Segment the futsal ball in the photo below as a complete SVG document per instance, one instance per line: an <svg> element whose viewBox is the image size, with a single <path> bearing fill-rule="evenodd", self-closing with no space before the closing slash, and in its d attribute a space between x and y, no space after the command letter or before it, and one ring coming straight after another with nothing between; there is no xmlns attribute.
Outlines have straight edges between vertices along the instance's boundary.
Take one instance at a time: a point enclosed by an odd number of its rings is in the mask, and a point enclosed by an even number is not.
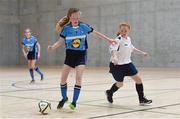
<svg viewBox="0 0 180 119"><path fill-rule="evenodd" d="M50 112L51 108L51 103L46 100L41 100L38 104L39 108L39 112L44 115L48 114Z"/></svg>

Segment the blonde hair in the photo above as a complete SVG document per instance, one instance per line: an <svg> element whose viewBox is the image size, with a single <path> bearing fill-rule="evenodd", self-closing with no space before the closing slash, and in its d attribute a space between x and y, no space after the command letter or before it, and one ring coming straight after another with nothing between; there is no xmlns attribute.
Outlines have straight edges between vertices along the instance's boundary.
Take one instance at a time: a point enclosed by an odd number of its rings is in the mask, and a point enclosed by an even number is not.
<svg viewBox="0 0 180 119"><path fill-rule="evenodd" d="M130 29L128 30L131 30L131 27L129 23L127 22L121 22L119 26L120 29L122 26L126 26ZM121 35L121 34L120 30L117 34L117 36Z"/></svg>
<svg viewBox="0 0 180 119"><path fill-rule="evenodd" d="M60 19L56 24L56 31L59 32L61 31L64 26L65 25L69 22L71 14L81 11L77 8L70 8L68 11L67 15Z"/></svg>
<svg viewBox="0 0 180 119"><path fill-rule="evenodd" d="M30 28L26 28L25 30L24 28L24 33L28 32L26 31L31 32L31 29Z"/></svg>

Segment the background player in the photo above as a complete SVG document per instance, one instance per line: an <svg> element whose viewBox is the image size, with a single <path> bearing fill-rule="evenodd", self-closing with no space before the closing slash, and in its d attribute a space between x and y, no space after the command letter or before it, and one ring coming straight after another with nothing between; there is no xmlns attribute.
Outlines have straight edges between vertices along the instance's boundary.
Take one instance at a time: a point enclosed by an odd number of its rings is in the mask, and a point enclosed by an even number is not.
<svg viewBox="0 0 180 119"><path fill-rule="evenodd" d="M125 22L123 23L121 23L119 27L119 31L117 35L118 35L116 39L115 39L117 42L118 43L114 45L110 45L110 51L111 55L110 64L110 72L113 76L116 81L109 90L106 90L107 100L111 103L113 103L113 93L115 93L119 88L123 86L123 81L125 76L130 76L135 82L136 88L137 94L138 92L139 101L140 105L148 104L152 103L152 100L148 100L144 95L143 84L141 79L138 74L138 72L136 68L133 64L131 60L131 54L132 52L136 52L145 56L148 56L148 54L134 47L131 42L131 38L128 35L130 31L131 27L130 27L129 23Z"/></svg>
<svg viewBox="0 0 180 119"><path fill-rule="evenodd" d="M36 60L40 58L40 49L41 51L40 45L37 40L37 38L31 35L31 30L28 28L24 30L24 34L25 36L22 41L22 51L24 56L28 61L28 66L30 74L30 75L32 79L30 83L34 83L35 82L34 73L34 69L39 75L40 73L41 79L42 81L44 76L43 74L40 70L39 67L37 67L35 66L36 62Z"/></svg>

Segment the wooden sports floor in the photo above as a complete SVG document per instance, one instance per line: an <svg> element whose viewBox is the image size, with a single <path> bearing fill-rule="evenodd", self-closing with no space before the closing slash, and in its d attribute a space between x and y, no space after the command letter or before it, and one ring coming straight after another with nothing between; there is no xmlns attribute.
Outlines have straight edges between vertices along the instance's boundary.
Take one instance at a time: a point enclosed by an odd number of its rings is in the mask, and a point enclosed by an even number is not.
<svg viewBox="0 0 180 119"><path fill-rule="evenodd" d="M80 97L75 111L71 111L68 106L68 104L71 100L73 91L74 81L75 74L73 70L71 72L68 79L68 92L69 102L65 105L63 109L59 110L55 109L60 99L59 86L61 67L43 67L41 68L45 75L44 81L39 80L40 76L36 74L36 83L32 85L29 84L30 78L27 67L0 67L0 118L83 118L87 118L91 119L95 118L99 119L108 118L142 118L140 119L149 118L180 118L180 69L166 68L139 68L139 71L144 83L145 95L153 100L152 104L148 106L139 106L136 92L134 82L128 77L125 78L124 86L118 92L114 94L114 103L110 105L107 101L104 91L110 87L114 83L112 76L108 72L108 68L87 68L84 74L83 78L82 89ZM51 102L52 108L51 112L47 115L41 115L38 111L38 101L45 99Z"/></svg>

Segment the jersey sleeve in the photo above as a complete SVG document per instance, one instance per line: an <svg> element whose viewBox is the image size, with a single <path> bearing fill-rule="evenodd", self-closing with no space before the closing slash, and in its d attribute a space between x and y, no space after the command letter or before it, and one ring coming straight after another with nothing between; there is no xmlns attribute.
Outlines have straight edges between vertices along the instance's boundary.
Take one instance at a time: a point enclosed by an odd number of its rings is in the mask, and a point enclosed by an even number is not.
<svg viewBox="0 0 180 119"><path fill-rule="evenodd" d="M66 34L67 31L65 27L64 27L60 33L59 35L61 35L59 36L65 39L66 37L67 32Z"/></svg>
<svg viewBox="0 0 180 119"><path fill-rule="evenodd" d="M83 24L81 25L85 33L89 34L89 33L93 32L93 28L89 25L85 23L81 23Z"/></svg>
<svg viewBox="0 0 180 119"><path fill-rule="evenodd" d="M23 41L25 41L24 38L23 38L21 42L22 45L25 45L25 42Z"/></svg>
<svg viewBox="0 0 180 119"><path fill-rule="evenodd" d="M34 37L34 42L37 43L38 42L36 37Z"/></svg>

